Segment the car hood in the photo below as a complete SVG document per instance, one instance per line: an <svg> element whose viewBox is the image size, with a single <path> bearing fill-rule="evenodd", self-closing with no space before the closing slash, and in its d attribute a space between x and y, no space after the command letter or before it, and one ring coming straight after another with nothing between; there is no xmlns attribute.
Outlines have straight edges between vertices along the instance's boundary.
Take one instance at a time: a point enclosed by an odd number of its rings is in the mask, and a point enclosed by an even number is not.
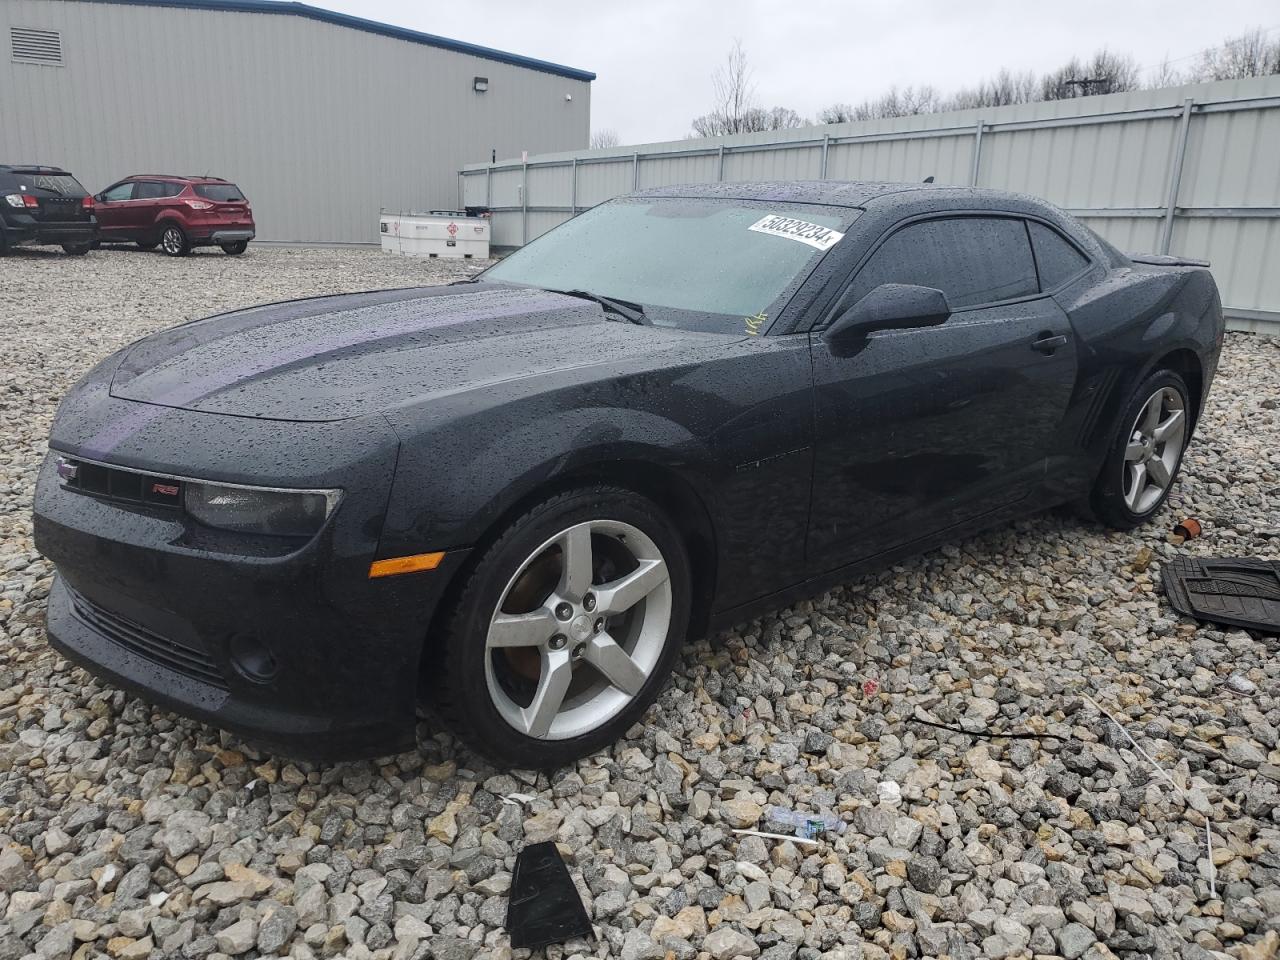
<svg viewBox="0 0 1280 960"><path fill-rule="evenodd" d="M192 322L152 335L127 349L112 379L111 394L118 398L197 411L277 420L330 421L366 415L414 401L556 371L634 358L668 349L689 336L678 331L613 321L594 303L534 288L462 285L344 295L272 304Z"/></svg>

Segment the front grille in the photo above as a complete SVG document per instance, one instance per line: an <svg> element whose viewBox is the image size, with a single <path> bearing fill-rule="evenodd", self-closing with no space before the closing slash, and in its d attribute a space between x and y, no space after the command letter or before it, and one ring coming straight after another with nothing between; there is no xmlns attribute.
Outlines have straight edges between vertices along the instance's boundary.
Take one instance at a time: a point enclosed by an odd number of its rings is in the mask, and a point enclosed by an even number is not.
<svg viewBox="0 0 1280 960"><path fill-rule="evenodd" d="M112 642L152 661L221 689L227 689L223 676L217 665L204 651L166 638L124 617L104 609L73 590L69 590L75 615L85 624Z"/></svg>
<svg viewBox="0 0 1280 960"><path fill-rule="evenodd" d="M146 474L62 456L58 463L58 473L65 487L71 490L117 501L176 509L180 509L182 502L182 481L168 477Z"/></svg>

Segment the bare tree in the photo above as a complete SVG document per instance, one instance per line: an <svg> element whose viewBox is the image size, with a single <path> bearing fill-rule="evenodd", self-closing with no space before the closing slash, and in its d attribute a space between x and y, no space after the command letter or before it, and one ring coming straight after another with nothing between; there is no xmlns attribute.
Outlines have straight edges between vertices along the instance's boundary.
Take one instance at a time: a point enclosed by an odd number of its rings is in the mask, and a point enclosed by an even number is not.
<svg viewBox="0 0 1280 960"><path fill-rule="evenodd" d="M1151 74L1146 84L1147 88L1156 89L1177 86L1190 81L1191 77L1184 76L1182 72L1173 66L1167 57L1160 64L1151 69Z"/></svg>
<svg viewBox="0 0 1280 960"><path fill-rule="evenodd" d="M1030 71L1015 73L1006 68L1000 70L995 77L980 82L976 87L963 88L943 103L942 109L967 109L1033 102L1040 99L1040 84L1034 73Z"/></svg>
<svg viewBox="0 0 1280 960"><path fill-rule="evenodd" d="M847 103L836 103L825 108L820 111L817 118L819 123L830 124L849 122L855 119L853 106Z"/></svg>
<svg viewBox="0 0 1280 960"><path fill-rule="evenodd" d="M1140 88L1139 69L1131 56L1113 53L1104 49L1097 52L1086 62L1073 57L1068 63L1044 76L1041 83L1041 99L1048 100L1068 99L1073 97L1123 92Z"/></svg>
<svg viewBox="0 0 1280 960"><path fill-rule="evenodd" d="M793 110L785 107L762 108L756 102L752 72L740 40L736 40L725 61L712 76L714 102L712 111L694 119L692 125L694 136L709 137L741 133L793 128L804 125L806 121Z"/></svg>
<svg viewBox="0 0 1280 960"><path fill-rule="evenodd" d="M1280 74L1280 38L1269 40L1266 32L1259 27L1251 31L1226 41L1220 46L1204 52L1196 71L1196 78L1202 80L1216 80L1235 79Z"/></svg>
<svg viewBox="0 0 1280 960"><path fill-rule="evenodd" d="M590 148L594 149L615 147L620 145L620 139L617 131L611 128L606 128L593 131L590 138Z"/></svg>
<svg viewBox="0 0 1280 960"><path fill-rule="evenodd" d="M755 107L752 74L740 39L736 39L724 62L712 75L713 107L711 112L695 119L692 124L695 132L701 136L713 136L743 132L744 116Z"/></svg>
<svg viewBox="0 0 1280 960"><path fill-rule="evenodd" d="M827 107L818 115L822 123L836 123L849 121L890 118L932 112L939 109L941 101L936 89L928 85L917 88L911 87L902 88L892 87L889 92L876 99L866 100L856 105L841 103Z"/></svg>

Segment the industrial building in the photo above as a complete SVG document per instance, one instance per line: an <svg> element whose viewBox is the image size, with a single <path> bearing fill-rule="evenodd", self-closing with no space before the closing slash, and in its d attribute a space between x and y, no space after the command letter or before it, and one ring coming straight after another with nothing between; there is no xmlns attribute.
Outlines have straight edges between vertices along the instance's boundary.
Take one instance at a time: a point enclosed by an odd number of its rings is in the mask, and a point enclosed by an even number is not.
<svg viewBox="0 0 1280 960"><path fill-rule="evenodd" d="M208 174L236 181L252 201L259 239L298 242L378 242L379 211L419 211L460 205L459 168L484 159L585 148L589 141L591 72L294 3L259 0L5 0L0 5L0 36L10 49L0 61L0 162L64 165L93 193L130 173Z"/></svg>

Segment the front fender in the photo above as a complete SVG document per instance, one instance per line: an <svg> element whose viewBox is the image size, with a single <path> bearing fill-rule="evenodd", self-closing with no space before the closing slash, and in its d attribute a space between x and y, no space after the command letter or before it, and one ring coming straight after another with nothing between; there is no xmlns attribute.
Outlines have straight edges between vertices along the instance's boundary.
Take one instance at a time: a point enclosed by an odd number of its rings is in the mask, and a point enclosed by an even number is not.
<svg viewBox="0 0 1280 960"><path fill-rule="evenodd" d="M510 507L557 479L603 463L622 461L650 463L677 471L702 493L706 486L700 478L714 468L707 446L682 424L647 411L594 406L548 411L542 417L505 411L506 427L459 424L451 429L404 439L378 555L388 557L474 545Z"/></svg>

